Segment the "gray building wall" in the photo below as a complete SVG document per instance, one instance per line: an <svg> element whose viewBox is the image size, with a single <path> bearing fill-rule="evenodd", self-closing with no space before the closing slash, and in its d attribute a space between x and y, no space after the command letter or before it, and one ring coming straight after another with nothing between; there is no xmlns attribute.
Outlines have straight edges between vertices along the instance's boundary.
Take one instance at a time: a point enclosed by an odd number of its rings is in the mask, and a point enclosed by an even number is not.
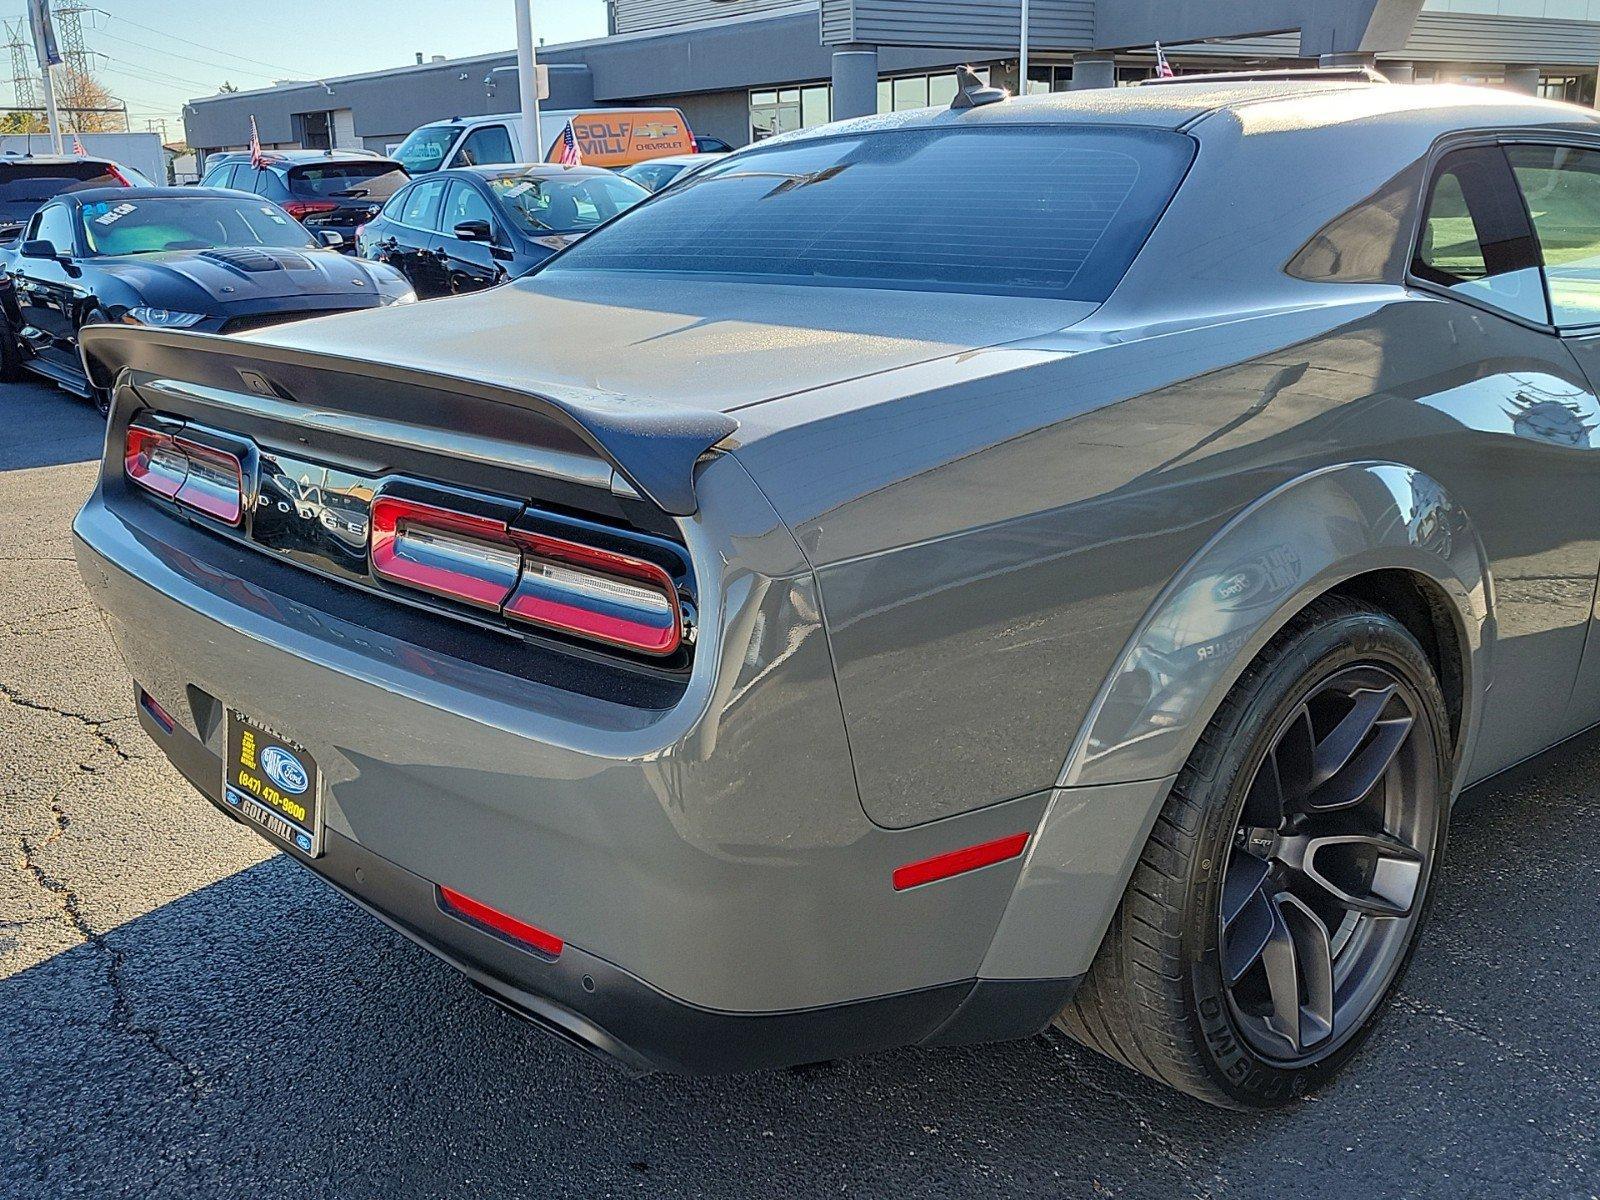
<svg viewBox="0 0 1600 1200"><path fill-rule="evenodd" d="M816 0L612 0L611 15L612 31L618 34L677 28L740 16L772 13L786 9L816 9Z"/></svg>
<svg viewBox="0 0 1600 1200"><path fill-rule="evenodd" d="M1013 0L962 0L958 3L927 4L907 3L903 0L822 0L821 28L824 39L832 43L858 42L866 44L963 48L1014 48L1020 40L1020 4ZM1087 49L1094 44L1096 0L1030 0L1030 42L1044 49Z"/></svg>

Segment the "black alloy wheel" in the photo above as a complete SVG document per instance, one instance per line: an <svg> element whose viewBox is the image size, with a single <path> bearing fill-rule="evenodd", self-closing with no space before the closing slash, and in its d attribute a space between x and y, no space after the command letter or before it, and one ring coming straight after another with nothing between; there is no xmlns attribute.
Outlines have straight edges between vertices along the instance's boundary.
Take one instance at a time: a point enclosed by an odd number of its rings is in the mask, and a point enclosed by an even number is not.
<svg viewBox="0 0 1600 1200"><path fill-rule="evenodd" d="M1288 1065L1309 1061L1335 1047L1364 1021L1384 994L1409 943L1440 814L1431 728L1416 720L1420 702L1406 681L1383 665L1366 664L1340 670L1314 687L1277 731L1245 794L1219 903L1221 958L1228 998L1242 1034L1262 1057Z"/></svg>

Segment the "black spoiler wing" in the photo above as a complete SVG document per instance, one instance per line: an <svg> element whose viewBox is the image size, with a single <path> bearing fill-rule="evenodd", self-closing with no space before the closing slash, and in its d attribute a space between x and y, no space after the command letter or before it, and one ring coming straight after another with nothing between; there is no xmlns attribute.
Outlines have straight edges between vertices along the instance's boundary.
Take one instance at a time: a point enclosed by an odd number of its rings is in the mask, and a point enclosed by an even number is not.
<svg viewBox="0 0 1600 1200"><path fill-rule="evenodd" d="M722 412L687 408L575 388L522 389L514 381L437 375L415 368L241 340L220 335L113 325L88 325L80 331L80 348L87 376L95 386L111 390L124 376L131 382L165 380L265 396L319 410L429 421L429 396L473 400L471 433L526 447L562 443L601 458L644 497L668 513L683 516L697 511L693 477L698 460L738 429L738 421Z"/></svg>

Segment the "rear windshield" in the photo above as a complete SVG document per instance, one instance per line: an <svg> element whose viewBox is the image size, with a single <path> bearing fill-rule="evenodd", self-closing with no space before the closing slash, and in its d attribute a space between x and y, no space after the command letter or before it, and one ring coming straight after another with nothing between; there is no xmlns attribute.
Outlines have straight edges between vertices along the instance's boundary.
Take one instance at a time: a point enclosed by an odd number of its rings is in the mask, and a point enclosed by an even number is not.
<svg viewBox="0 0 1600 1200"><path fill-rule="evenodd" d="M1195 152L1188 137L1161 131L1019 126L870 132L756 148L708 166L554 258L547 269L714 276L747 281L965 292L1103 302L1120 280L1173 195Z"/></svg>
<svg viewBox="0 0 1600 1200"><path fill-rule="evenodd" d="M337 198L342 197L384 200L409 181L409 176L393 162L376 160L372 162L310 165L293 167L288 174L289 185L294 195Z"/></svg>
<svg viewBox="0 0 1600 1200"><path fill-rule="evenodd" d="M111 173L106 163L91 161L41 164L13 162L0 163L0 218L24 220L46 201L61 193L99 187L125 186L124 180Z"/></svg>

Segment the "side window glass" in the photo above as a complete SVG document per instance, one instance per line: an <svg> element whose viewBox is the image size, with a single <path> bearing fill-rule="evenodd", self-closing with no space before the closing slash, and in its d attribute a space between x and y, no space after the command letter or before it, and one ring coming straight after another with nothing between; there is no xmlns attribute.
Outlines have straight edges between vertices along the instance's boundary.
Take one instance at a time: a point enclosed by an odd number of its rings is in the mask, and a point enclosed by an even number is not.
<svg viewBox="0 0 1600 1200"><path fill-rule="evenodd" d="M1571 146L1507 146L1506 154L1525 199L1542 252L1554 323L1565 328L1600 324L1600 153Z"/></svg>
<svg viewBox="0 0 1600 1200"><path fill-rule="evenodd" d="M1439 163L1429 195L1412 272L1415 276L1531 321L1547 324L1549 317L1537 249L1510 168L1497 147L1477 147L1451 153Z"/></svg>
<svg viewBox="0 0 1600 1200"><path fill-rule="evenodd" d="M509 135L505 127L500 124L476 128L466 137L451 166L492 165L514 161Z"/></svg>
<svg viewBox="0 0 1600 1200"><path fill-rule="evenodd" d="M445 180L427 180L414 186L407 194L407 198L400 217L402 223L418 228L430 230L435 229L441 197L445 184Z"/></svg>
<svg viewBox="0 0 1600 1200"><path fill-rule="evenodd" d="M201 186L210 187L227 188L233 186L232 181L236 166L228 164L209 172L201 182Z"/></svg>
<svg viewBox="0 0 1600 1200"><path fill-rule="evenodd" d="M469 221L481 220L489 222L492 230L495 225L492 212L488 203L476 189L467 183L456 181L452 183L441 227L443 232L451 234L457 224Z"/></svg>
<svg viewBox="0 0 1600 1200"><path fill-rule="evenodd" d="M48 206L39 214L40 218L37 237L51 242L59 253L68 254L75 254L75 241L72 217L68 209L61 205Z"/></svg>

